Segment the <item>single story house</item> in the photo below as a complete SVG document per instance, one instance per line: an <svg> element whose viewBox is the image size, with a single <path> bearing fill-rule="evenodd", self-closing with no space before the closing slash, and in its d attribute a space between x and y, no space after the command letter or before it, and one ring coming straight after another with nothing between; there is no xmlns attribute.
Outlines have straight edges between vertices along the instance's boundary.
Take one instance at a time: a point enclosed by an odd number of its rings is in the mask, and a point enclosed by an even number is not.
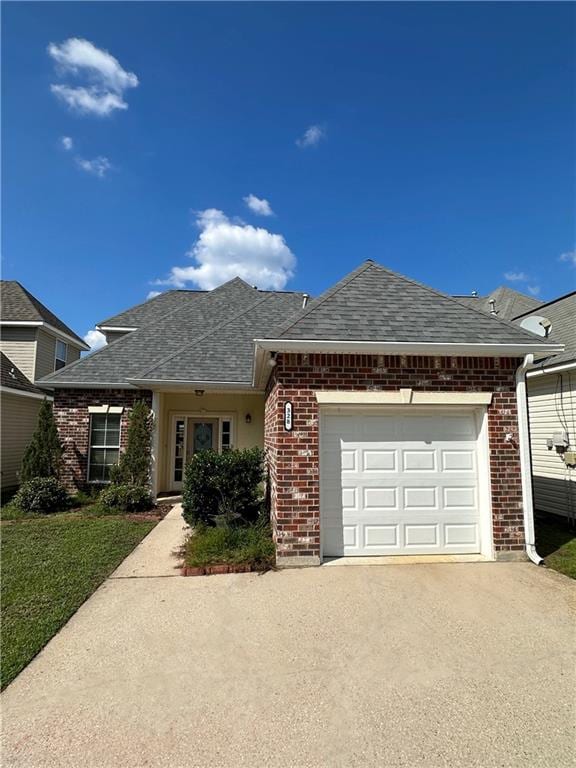
<svg viewBox="0 0 576 768"><path fill-rule="evenodd" d="M33 382L79 359L81 352L89 349L85 342L34 296L16 281L4 281L0 282L0 370L1 374L0 395L0 479L2 490L13 491L18 485L22 458L36 426L38 414L42 400L46 397L51 398L51 392L37 388Z"/></svg>
<svg viewBox="0 0 576 768"><path fill-rule="evenodd" d="M104 482L125 441L127 413L137 399L148 401L155 416L153 492L181 489L185 461L198 450L261 445L266 449L271 494L272 522L279 565L315 565L331 557L387 555L476 555L495 560L535 555L524 374L533 361L562 351L562 346L389 270L369 260L312 302L305 294L259 290L237 278L209 292L170 291L100 324L110 343L105 348L36 383L54 390L55 415L65 446L65 481L73 488Z"/></svg>

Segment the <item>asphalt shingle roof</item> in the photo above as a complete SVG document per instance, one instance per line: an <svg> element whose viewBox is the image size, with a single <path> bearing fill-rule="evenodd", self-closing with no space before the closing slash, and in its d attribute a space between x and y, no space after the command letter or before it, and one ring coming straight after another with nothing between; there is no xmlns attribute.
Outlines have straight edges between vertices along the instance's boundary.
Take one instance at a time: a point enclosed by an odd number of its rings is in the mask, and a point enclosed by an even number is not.
<svg viewBox="0 0 576 768"><path fill-rule="evenodd" d="M533 297L525 295L506 286L500 286L484 297L476 296L455 296L460 302L472 308L478 309L489 314L491 313L491 307L490 300L493 299L495 303L494 307L498 317L505 320L511 320L522 313L533 311L543 303L541 301Z"/></svg>
<svg viewBox="0 0 576 768"><path fill-rule="evenodd" d="M304 340L379 341L408 342L525 344L534 342L534 335L498 318L462 304L458 300L391 271L373 262L368 261L310 304L295 318L285 323L267 337Z"/></svg>
<svg viewBox="0 0 576 768"><path fill-rule="evenodd" d="M28 291L17 281L4 281L0 282L0 321L44 322L74 338L85 348L85 343L82 339Z"/></svg>
<svg viewBox="0 0 576 768"><path fill-rule="evenodd" d="M209 381L211 376L217 375L217 381L226 381L225 376L238 375L226 368L225 357L239 354L237 348L249 342L253 349L253 337L225 336L230 331L224 331L225 325L261 302L266 303L268 315L267 328L270 322L277 322L295 312L302 305L302 294L259 291L237 278L209 292L200 293L181 306L168 312L156 322L151 322L115 341L111 344L43 379L43 383L69 383L72 388L76 384L124 384L132 380L159 378L192 381L197 374L199 380ZM226 351L221 357L219 367L215 368L208 360L214 361L215 350L222 347L225 337L229 340ZM200 370L197 361L203 353L207 368ZM197 342L196 354L190 359L187 349ZM248 385L252 380L244 365L243 374ZM214 337L210 343L207 336L214 333Z"/></svg>
<svg viewBox="0 0 576 768"><path fill-rule="evenodd" d="M47 392L35 386L25 375L4 353L0 352L0 386L19 391L37 394L46 395Z"/></svg>
<svg viewBox="0 0 576 768"><path fill-rule="evenodd" d="M97 323L97 327L116 327L137 328L152 322L156 322L162 319L167 313L185 306L195 299L204 296L205 291L180 290L175 290L166 292L117 314L107 319Z"/></svg>
<svg viewBox="0 0 576 768"><path fill-rule="evenodd" d="M514 319L514 323L519 325L524 319L533 315L544 317L551 321L552 325L547 342L564 344L565 348L564 352L550 357L546 360L546 364L557 364L576 361L576 292L567 295L546 304L540 304L536 311L525 312Z"/></svg>

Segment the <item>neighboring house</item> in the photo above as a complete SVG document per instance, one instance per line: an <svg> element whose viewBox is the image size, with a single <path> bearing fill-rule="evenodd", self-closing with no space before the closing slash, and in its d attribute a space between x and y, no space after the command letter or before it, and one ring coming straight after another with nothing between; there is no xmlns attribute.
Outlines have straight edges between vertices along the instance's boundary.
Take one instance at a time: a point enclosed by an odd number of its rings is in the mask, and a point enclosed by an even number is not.
<svg viewBox="0 0 576 768"><path fill-rule="evenodd" d="M79 359L81 351L89 349L85 342L16 281L0 281L0 343L1 365L0 413L1 429L1 485L3 489L16 487L23 454L35 428L38 412L42 399L51 393L34 386L33 382Z"/></svg>
<svg viewBox="0 0 576 768"><path fill-rule="evenodd" d="M522 557L524 549L534 558L532 509L529 479L529 451L525 450L527 427L523 374L516 371L530 353L545 359L563 348L529 332L368 261L321 296L307 303L305 294L257 290L237 278L209 292L179 291L167 293L99 324L111 341L107 347L43 379L40 385L53 389L55 413L65 445L66 482L72 489L105 482L125 443L128 413L136 399L149 402L155 417L152 482L154 493L179 491L186 461L198 450L265 446L270 483L273 527L279 565L310 565L335 556L424 554L477 555L496 560Z"/></svg>
<svg viewBox="0 0 576 768"><path fill-rule="evenodd" d="M543 334L548 327L548 341L564 344L564 352L548 357L527 373L527 382L535 509L564 516L576 521L576 291L546 304L540 304L535 311L525 313L515 318L514 323L530 328L540 328Z"/></svg>

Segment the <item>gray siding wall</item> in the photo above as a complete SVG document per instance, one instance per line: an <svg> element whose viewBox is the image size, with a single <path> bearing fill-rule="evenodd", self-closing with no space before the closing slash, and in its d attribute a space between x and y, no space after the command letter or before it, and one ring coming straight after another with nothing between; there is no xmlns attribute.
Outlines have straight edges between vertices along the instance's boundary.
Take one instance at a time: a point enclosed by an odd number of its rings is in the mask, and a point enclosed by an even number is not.
<svg viewBox="0 0 576 768"><path fill-rule="evenodd" d="M110 344L122 337L126 336L130 331L126 332L107 331L105 334L107 343Z"/></svg>
<svg viewBox="0 0 576 768"><path fill-rule="evenodd" d="M38 331L37 348L35 378L38 379L55 371L55 363L56 341L57 337L41 328ZM73 362L80 358L80 349L67 342L67 365Z"/></svg>
<svg viewBox="0 0 576 768"><path fill-rule="evenodd" d="M546 446L546 440L552 438L553 432L568 432L572 450L576 449L576 371L571 371L528 379L528 394L534 490L534 501L536 510L567 516L576 517L576 470L568 468L555 449L549 450Z"/></svg>
<svg viewBox="0 0 576 768"><path fill-rule="evenodd" d="M42 400L19 395L3 393L0 402L0 438L1 464L0 479L2 488L9 488L17 485L22 458L36 425L38 413Z"/></svg>
<svg viewBox="0 0 576 768"><path fill-rule="evenodd" d="M0 349L30 380L34 380L34 373L36 350L36 337L37 329L34 327L0 327Z"/></svg>

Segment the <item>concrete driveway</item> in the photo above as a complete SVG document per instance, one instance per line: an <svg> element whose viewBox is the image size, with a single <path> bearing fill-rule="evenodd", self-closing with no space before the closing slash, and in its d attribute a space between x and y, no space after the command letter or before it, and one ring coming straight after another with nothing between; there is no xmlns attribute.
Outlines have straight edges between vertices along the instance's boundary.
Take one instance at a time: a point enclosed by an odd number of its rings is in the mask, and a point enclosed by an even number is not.
<svg viewBox="0 0 576 768"><path fill-rule="evenodd" d="M4 734L3 766L139 767L303 766L531 766L574 766L575 664L574 582L529 564L446 564L442 565L332 567L258 575L246 574L192 578L172 576L109 579L3 695Z"/></svg>

